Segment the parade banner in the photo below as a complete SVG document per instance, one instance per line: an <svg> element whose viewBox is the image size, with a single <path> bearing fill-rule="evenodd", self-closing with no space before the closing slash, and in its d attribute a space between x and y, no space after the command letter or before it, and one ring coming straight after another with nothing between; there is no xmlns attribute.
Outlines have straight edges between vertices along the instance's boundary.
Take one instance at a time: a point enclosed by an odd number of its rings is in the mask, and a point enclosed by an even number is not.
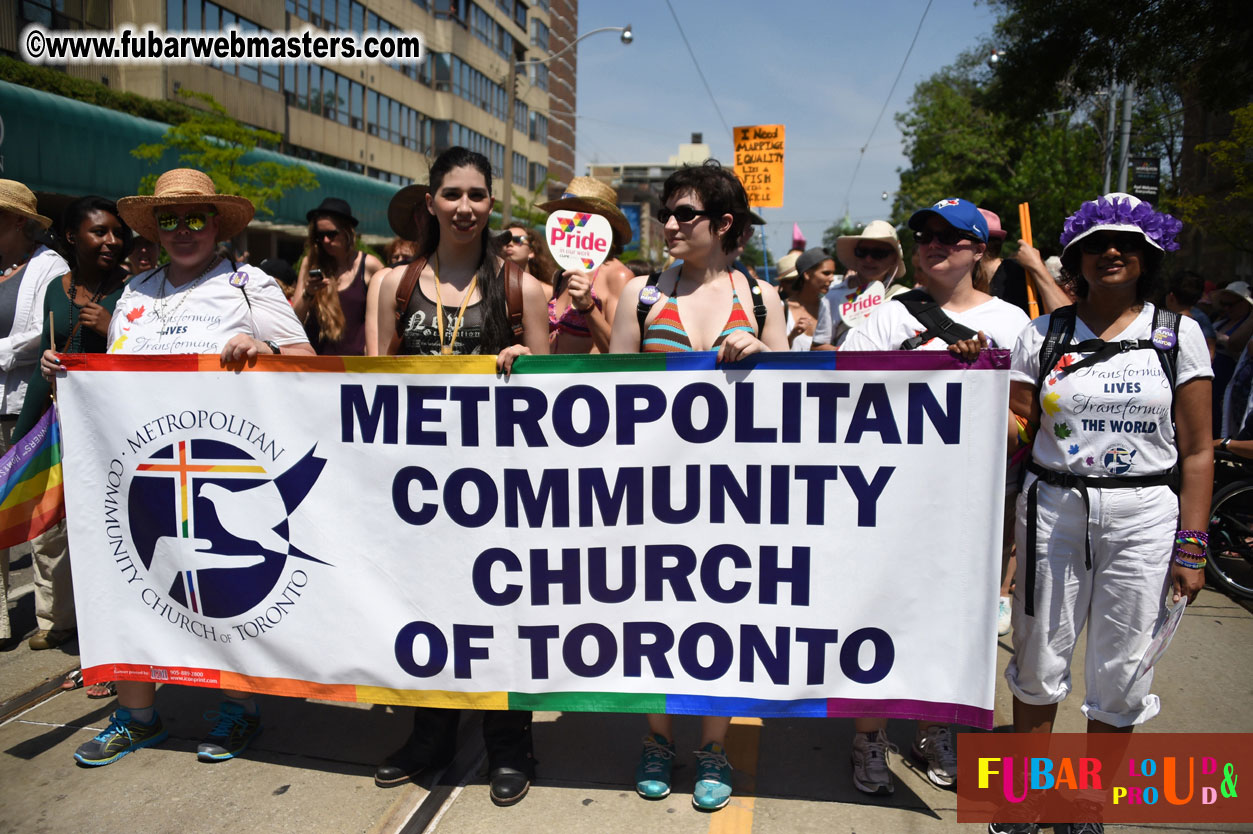
<svg viewBox="0 0 1253 834"><path fill-rule="evenodd" d="M734 165L735 174L745 188L750 206L758 207L783 207L785 125L760 125L756 126L737 127L733 129Z"/></svg>
<svg viewBox="0 0 1253 834"><path fill-rule="evenodd" d="M251 368L222 369L216 356L69 356L58 387L64 449L65 492L85 679L148 680L347 701L452 707L777 716L899 716L991 727L1008 396L1007 352L987 350L971 365L943 352L764 354L732 366L715 366L715 354L522 357L508 380L495 375L493 357L351 358L262 357Z"/></svg>

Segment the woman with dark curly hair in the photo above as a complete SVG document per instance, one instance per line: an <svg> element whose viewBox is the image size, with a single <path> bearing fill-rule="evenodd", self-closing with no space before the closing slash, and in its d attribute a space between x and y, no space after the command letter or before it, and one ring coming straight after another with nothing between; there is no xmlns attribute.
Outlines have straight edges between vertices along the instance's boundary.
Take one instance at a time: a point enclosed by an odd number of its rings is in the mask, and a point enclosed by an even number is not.
<svg viewBox="0 0 1253 834"><path fill-rule="evenodd" d="M1013 351L1010 402L1014 438L1035 441L1017 514L1018 567L1012 623L1014 655L1005 674L1014 698L1014 730L1051 733L1058 704L1069 694L1071 661L1079 632L1088 625L1083 711L1090 733L1128 732L1160 712L1159 700L1151 691L1153 671L1137 677L1138 666L1167 604L1194 598L1203 584L1213 463L1210 418L1210 365L1205 341L1195 320L1157 308L1146 299L1154 296L1164 253L1178 248L1174 239L1182 224L1132 196L1116 192L1083 204L1066 222L1061 239L1063 268L1076 287L1077 303L1035 320L1022 332ZM993 825L992 833L1037 831L1035 824ZM1101 831L1099 822L1070 830Z"/></svg>
<svg viewBox="0 0 1253 834"><path fill-rule="evenodd" d="M368 288L376 273L385 267L375 256L356 250L356 228L358 221L347 202L337 198L325 198L320 205L306 213L309 226L304 259L301 263L296 288L291 300L293 309L303 323L312 345L319 355L362 355L366 353Z"/></svg>

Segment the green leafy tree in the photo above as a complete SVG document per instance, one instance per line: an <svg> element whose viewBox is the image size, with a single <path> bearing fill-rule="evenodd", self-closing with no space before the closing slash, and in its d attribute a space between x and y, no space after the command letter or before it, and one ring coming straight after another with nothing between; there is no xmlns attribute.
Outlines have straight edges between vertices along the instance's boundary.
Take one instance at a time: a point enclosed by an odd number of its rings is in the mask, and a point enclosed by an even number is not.
<svg viewBox="0 0 1253 834"><path fill-rule="evenodd" d="M1253 103L1231 112L1235 120L1231 133L1226 139L1196 145L1196 152L1207 157L1216 177L1224 181L1224 187L1212 193L1182 195L1178 198L1177 207L1182 219L1186 222L1202 226L1207 232L1246 252L1253 252L1253 240L1249 231L1253 224Z"/></svg>
<svg viewBox="0 0 1253 834"><path fill-rule="evenodd" d="M208 94L182 89L179 93L185 98L197 100L208 109L195 109L195 115L169 127L160 142L140 145L130 152L135 157L157 163L171 150L176 151L181 164L201 170L211 177L218 192L246 197L255 205L257 216L269 216L274 213L270 205L292 189L314 189L318 184L316 176L306 166L266 161L246 163L241 158L261 145L276 146L281 138L278 134L244 125L232 118L221 104ZM151 194L159 174L151 173L141 180L140 193Z"/></svg>

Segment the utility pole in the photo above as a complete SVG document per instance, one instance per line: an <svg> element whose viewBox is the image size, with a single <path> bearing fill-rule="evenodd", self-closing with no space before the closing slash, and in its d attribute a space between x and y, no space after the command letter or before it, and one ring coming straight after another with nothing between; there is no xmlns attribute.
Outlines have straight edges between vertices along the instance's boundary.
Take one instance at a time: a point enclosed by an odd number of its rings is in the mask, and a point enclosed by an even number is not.
<svg viewBox="0 0 1253 834"><path fill-rule="evenodd" d="M1130 153L1132 111L1134 99L1134 83L1128 82L1124 89L1122 124L1122 137L1119 164L1118 191L1126 193L1127 188L1128 172Z"/></svg>
<svg viewBox="0 0 1253 834"><path fill-rule="evenodd" d="M1116 124L1116 89L1112 76L1107 91L1108 115L1104 146L1104 170L1103 193L1110 193L1112 176L1114 143L1114 135Z"/></svg>

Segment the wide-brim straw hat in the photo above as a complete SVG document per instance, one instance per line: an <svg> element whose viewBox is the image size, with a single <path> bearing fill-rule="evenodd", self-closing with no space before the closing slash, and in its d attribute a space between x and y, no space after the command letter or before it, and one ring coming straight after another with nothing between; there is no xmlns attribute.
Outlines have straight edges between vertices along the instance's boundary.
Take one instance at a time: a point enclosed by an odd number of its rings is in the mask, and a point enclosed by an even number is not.
<svg viewBox="0 0 1253 834"><path fill-rule="evenodd" d="M430 186L423 184L411 184L404 187L394 194L389 203L387 212L389 224L397 236L407 241L416 241L420 233L414 216L415 209L420 205L425 207L425 200Z"/></svg>
<svg viewBox="0 0 1253 834"><path fill-rule="evenodd" d="M596 179L588 177L574 177L560 199L540 204L536 207L546 212L561 210L581 211L600 215L608 219L615 236L615 243L618 248L624 248L633 238L633 232L629 222L617 205L617 194L612 187Z"/></svg>
<svg viewBox="0 0 1253 834"><path fill-rule="evenodd" d="M241 196L218 194L211 178L197 169L181 168L165 172L157 180L153 195L128 196L117 201L120 216L138 235L153 241L159 241L159 229L156 219L156 210L167 207L185 205L210 205L215 209L218 228L215 242L220 242L234 237L245 229L254 216L255 209L251 201Z"/></svg>
<svg viewBox="0 0 1253 834"><path fill-rule="evenodd" d="M7 211L31 219L45 230L51 226L51 219L38 213L36 197L31 190L18 181L6 179L0 179L0 210Z"/></svg>
<svg viewBox="0 0 1253 834"><path fill-rule="evenodd" d="M836 241L836 253L839 260L846 270L855 269L856 261L854 251L859 241L868 240L891 244L897 253L897 263L896 268L888 281L904 273L903 251L895 227L885 220L872 220L859 234L839 236Z"/></svg>

